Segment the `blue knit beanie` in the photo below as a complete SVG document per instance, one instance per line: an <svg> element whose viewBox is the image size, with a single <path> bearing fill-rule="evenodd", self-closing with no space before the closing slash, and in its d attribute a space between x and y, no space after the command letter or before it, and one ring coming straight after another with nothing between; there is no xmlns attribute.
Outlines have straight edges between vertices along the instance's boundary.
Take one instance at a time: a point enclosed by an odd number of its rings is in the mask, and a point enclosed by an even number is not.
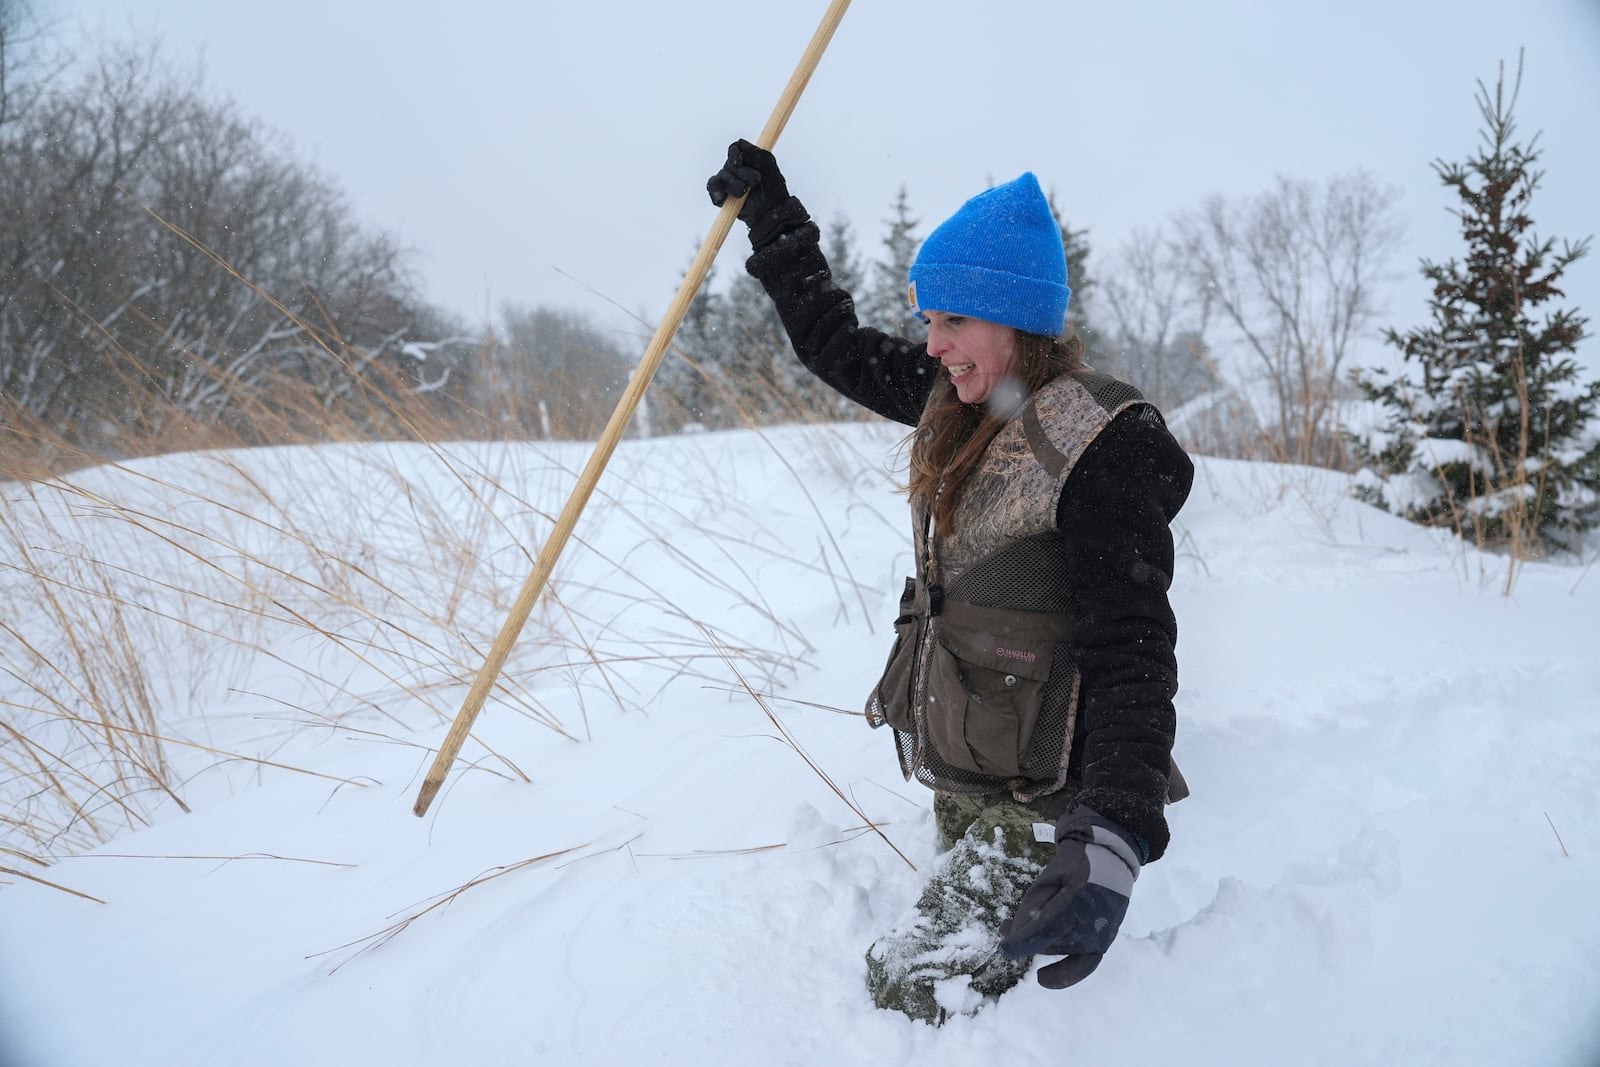
<svg viewBox="0 0 1600 1067"><path fill-rule="evenodd" d="M911 310L921 318L925 309L985 319L1028 332L1054 337L1063 332L1070 295L1065 254L1060 228L1036 177L1030 171L1011 182L991 188L967 201L957 212L933 231L923 244L908 275Z"/></svg>

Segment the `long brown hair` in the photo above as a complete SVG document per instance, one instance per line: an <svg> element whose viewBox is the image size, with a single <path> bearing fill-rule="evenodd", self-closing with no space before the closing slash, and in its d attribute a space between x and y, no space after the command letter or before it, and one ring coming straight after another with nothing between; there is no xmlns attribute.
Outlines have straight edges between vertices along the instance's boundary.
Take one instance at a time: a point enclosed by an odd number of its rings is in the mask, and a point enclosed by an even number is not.
<svg viewBox="0 0 1600 1067"><path fill-rule="evenodd" d="M954 514L967 482L989 444L1015 412L1015 405L969 404L960 401L947 372L941 369L912 440L908 492L915 505L930 506L937 531L948 536L954 529ZM1071 328L1062 338L1016 331L1016 358L1011 377L1024 399L1060 375L1084 369L1085 344Z"/></svg>

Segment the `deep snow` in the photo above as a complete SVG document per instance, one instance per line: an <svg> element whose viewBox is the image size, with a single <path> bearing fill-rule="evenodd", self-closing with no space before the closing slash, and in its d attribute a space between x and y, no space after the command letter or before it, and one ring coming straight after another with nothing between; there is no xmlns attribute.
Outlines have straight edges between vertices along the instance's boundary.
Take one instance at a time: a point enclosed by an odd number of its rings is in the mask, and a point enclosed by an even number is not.
<svg viewBox="0 0 1600 1067"><path fill-rule="evenodd" d="M33 872L105 904L17 878L0 890L0 1028L20 1064L855 1064L1088 1063L1600 1065L1600 577L1581 564L1527 564L1504 597L1504 562L1350 500L1343 475L1202 457L1192 498L1178 521L1179 757L1194 796L1171 809L1172 850L1140 877L1121 939L1092 979L1065 993L1026 984L978 1014L935 1029L872 1008L862 984L864 948L912 902L936 854L926 792L900 780L889 737L850 715L880 666L909 552L904 500L893 491L896 431L866 424L624 442L508 670L510 688L489 701L472 743L425 820L410 814L417 785L587 452L586 446L454 446L443 456L422 446L333 446L182 456L80 472L62 495L2 487L13 514L84 558L114 564L118 595L153 608L135 630L165 734L331 776L314 776L167 746L189 814L145 796L152 824ZM822 780L739 681L756 688L808 758L920 869L914 871ZM4 558L8 617L27 611L14 544ZM37 704L14 674L0 677L0 700ZM421 916L428 904L485 875L496 875ZM21 784L11 777L0 800L14 812ZM441 648L471 666L447 675Z"/></svg>

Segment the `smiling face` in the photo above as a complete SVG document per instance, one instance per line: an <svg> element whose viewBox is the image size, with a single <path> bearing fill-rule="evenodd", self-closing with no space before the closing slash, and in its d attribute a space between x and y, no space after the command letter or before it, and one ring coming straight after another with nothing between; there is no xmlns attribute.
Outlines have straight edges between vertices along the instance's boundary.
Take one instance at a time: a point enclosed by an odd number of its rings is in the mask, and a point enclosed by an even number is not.
<svg viewBox="0 0 1600 1067"><path fill-rule="evenodd" d="M924 313L928 324L927 353L945 367L961 401L970 404L982 404L1013 371L1016 363L1016 333L1011 327L973 317L930 311Z"/></svg>

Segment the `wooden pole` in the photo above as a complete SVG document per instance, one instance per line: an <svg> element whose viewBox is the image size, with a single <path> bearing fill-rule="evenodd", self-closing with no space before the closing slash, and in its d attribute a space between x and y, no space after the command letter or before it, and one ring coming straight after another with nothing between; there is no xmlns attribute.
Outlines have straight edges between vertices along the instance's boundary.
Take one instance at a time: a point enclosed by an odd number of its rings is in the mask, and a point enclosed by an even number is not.
<svg viewBox="0 0 1600 1067"><path fill-rule="evenodd" d="M472 727L592 493L722 245L735 222L744 197L726 200L656 331L533 567L427 774L412 810L419 818L426 813L470 733ZM771 150L780 135L849 4L849 0L832 1L756 143Z"/></svg>

